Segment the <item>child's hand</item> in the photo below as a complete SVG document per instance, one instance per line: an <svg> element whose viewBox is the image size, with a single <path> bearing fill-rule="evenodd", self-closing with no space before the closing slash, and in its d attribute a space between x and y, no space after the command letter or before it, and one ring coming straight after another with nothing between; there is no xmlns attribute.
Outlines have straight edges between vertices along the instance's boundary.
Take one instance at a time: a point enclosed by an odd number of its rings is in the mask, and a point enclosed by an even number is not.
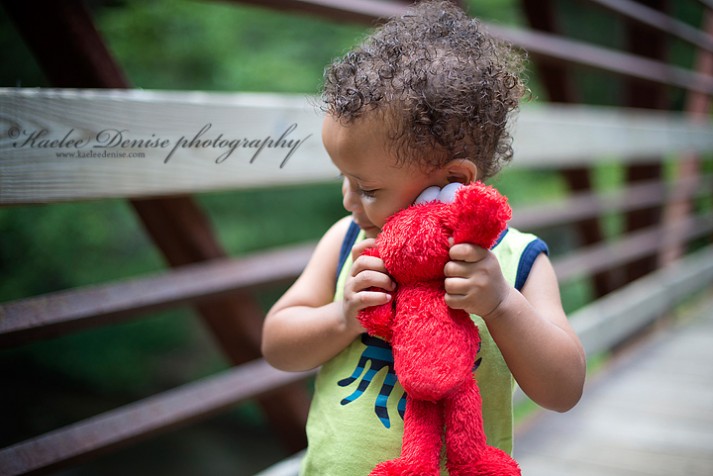
<svg viewBox="0 0 713 476"><path fill-rule="evenodd" d="M353 247L352 251L353 263L350 274L345 283L343 297L343 313L348 327L357 326L363 333L363 328L357 318L359 311L368 307L383 305L390 301L391 297L387 292L375 291L369 288L378 288L392 292L395 288L395 284L387 273L383 262L379 257L362 255L366 249L374 246L375 239L366 239Z"/></svg>
<svg viewBox="0 0 713 476"><path fill-rule="evenodd" d="M462 309L469 313L478 315L485 319L496 310L506 298L512 289L506 281L503 275L497 258L487 249L469 243L462 243L451 246L449 253L451 260L444 266L445 280L445 300L447 305L454 309Z"/></svg>

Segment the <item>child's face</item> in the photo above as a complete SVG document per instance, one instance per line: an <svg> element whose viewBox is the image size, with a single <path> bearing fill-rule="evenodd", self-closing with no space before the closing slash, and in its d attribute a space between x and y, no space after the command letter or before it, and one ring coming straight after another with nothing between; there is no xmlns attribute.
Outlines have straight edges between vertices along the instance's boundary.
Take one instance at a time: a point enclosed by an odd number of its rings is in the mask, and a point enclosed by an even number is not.
<svg viewBox="0 0 713 476"><path fill-rule="evenodd" d="M418 166L397 164L397 159L393 150L389 150L386 126L378 115L367 115L345 125L328 115L324 120L322 132L323 143L333 162L344 176L343 190L343 202L345 209L352 213L354 221L363 229L368 237L375 237L383 226L389 216L411 204L424 189L434 185L443 186L448 183L445 171L438 170L428 173Z"/></svg>

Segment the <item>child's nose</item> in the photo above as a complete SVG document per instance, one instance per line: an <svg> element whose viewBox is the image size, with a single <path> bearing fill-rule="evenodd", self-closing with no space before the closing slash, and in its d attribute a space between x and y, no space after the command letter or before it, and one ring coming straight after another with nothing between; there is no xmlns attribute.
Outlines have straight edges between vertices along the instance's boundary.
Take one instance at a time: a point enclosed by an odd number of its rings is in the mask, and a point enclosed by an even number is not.
<svg viewBox="0 0 713 476"><path fill-rule="evenodd" d="M359 209L360 205L357 195L351 188L347 186L348 187L344 187L343 194L343 207L348 211L353 213Z"/></svg>
<svg viewBox="0 0 713 476"><path fill-rule="evenodd" d="M343 201L343 207L348 211L354 213L360 206L360 202L358 199L357 194L353 191L348 179L345 177L343 181L342 187Z"/></svg>

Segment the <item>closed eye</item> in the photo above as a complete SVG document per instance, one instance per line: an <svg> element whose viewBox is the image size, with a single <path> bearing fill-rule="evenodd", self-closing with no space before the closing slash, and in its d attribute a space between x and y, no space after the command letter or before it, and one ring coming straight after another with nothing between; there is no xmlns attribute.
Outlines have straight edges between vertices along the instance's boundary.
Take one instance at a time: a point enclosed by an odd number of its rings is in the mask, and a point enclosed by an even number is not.
<svg viewBox="0 0 713 476"><path fill-rule="evenodd" d="M367 190L359 188L358 190L357 190L360 195L366 198L375 198L375 194L377 191L376 189L372 190Z"/></svg>

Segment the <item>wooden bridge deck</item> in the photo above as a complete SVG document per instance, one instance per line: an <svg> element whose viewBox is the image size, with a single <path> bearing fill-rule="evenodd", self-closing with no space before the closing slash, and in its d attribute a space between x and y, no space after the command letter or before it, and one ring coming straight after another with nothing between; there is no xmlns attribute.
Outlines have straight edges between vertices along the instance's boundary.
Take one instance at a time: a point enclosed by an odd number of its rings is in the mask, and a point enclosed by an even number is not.
<svg viewBox="0 0 713 476"><path fill-rule="evenodd" d="M524 476L639 476L643 475L690 476L713 476L713 299L709 299L680 324L657 334L618 357L611 367L592 379L579 405L567 414L544 413L520 428L516 440L516 456L522 467Z"/></svg>

